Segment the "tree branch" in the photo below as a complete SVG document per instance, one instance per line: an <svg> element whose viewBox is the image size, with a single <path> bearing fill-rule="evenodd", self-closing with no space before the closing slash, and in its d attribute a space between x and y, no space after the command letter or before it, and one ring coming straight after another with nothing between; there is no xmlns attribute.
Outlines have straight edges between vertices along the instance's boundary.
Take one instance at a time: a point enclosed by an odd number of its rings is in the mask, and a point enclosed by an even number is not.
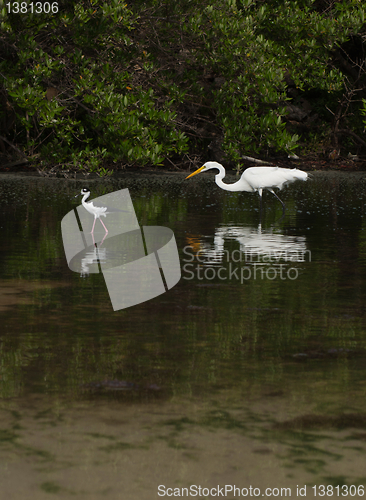
<svg viewBox="0 0 366 500"><path fill-rule="evenodd" d="M28 160L27 156L18 148L9 141L4 137L0 135L0 140L4 141L5 142L16 151L24 158Z"/></svg>

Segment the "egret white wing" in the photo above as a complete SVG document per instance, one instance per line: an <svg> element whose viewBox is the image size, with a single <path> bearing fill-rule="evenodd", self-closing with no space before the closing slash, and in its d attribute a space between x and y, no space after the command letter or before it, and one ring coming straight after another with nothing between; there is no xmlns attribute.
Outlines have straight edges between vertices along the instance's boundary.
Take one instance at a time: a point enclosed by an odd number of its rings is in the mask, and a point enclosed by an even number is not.
<svg viewBox="0 0 366 500"><path fill-rule="evenodd" d="M252 167L245 170L243 174L244 179L256 190L266 188L276 188L282 189L283 185L290 183L298 179L301 180L306 180L307 174L297 169L289 169L278 167Z"/></svg>

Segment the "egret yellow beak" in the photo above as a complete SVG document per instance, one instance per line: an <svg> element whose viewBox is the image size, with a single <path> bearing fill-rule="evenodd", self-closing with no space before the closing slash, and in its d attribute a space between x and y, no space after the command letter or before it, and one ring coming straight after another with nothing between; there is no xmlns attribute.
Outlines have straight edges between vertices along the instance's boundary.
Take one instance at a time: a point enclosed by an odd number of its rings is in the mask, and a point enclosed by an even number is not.
<svg viewBox="0 0 366 500"><path fill-rule="evenodd" d="M199 168L199 169L192 173L188 176L185 178L187 179L199 173L204 170L205 167L203 166Z"/></svg>

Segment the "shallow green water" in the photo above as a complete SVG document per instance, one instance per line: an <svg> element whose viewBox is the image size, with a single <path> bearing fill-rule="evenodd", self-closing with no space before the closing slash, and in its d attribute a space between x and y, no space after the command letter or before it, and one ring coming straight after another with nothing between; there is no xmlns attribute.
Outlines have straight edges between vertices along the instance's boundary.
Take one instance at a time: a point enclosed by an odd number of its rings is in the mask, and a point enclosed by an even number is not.
<svg viewBox="0 0 366 500"><path fill-rule="evenodd" d="M184 181L184 174L126 175L115 181L82 181L0 176L1 211L0 308L0 460L4 498L48 498L53 493L63 497L158 499L158 486L175 487L233 485L243 488L290 487L296 497L296 487L307 485L307 496L312 498L314 485L365 485L366 412L365 387L365 342L366 184L363 174L315 173L311 181L290 186L280 194L288 209L283 219L281 204L267 192L260 220L258 196L245 193L226 193L217 188L209 174ZM179 283L165 294L125 310L113 312L102 275L81 276L68 269L62 245L60 220L79 203L73 197L85 186L91 189L93 198L128 186L140 226L165 226L173 229L180 255L182 277Z"/></svg>

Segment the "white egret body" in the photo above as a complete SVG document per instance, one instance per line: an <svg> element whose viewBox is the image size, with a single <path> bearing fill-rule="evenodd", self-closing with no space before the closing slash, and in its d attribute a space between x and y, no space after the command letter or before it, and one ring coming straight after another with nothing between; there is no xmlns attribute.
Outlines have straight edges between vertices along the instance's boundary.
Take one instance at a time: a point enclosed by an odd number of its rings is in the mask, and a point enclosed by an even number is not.
<svg viewBox="0 0 366 500"><path fill-rule="evenodd" d="M227 191L233 191L258 192L261 199L263 190L265 188L277 197L285 210L285 205L272 189L277 188L281 190L284 185L289 184L297 180L301 180L306 181L308 177L307 173L296 168L292 169L266 166L262 167L250 167L245 170L237 182L230 184L225 184L222 179L226 176L225 168L219 163L212 161L205 163L203 166L188 176L187 179L197 174L214 168L220 171L215 177L216 184L221 188Z"/></svg>

